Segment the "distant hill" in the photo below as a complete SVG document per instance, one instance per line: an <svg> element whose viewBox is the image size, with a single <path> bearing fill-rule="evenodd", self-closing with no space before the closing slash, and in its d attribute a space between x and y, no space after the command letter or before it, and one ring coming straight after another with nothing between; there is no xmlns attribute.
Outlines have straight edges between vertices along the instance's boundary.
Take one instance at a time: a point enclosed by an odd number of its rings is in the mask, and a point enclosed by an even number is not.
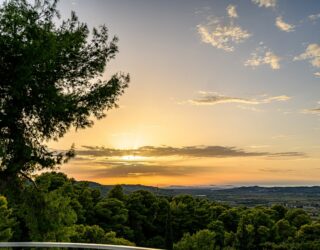
<svg viewBox="0 0 320 250"><path fill-rule="evenodd" d="M149 191L153 193L164 195L170 195L171 193L171 191L170 190L160 189L156 187L150 186L146 186L137 184L135 185L121 184L125 193L130 193L139 190L144 190ZM102 196L106 196L110 189L111 189L115 186L113 185L103 185L95 182L87 181L80 181L88 183L89 187L99 189L102 195Z"/></svg>
<svg viewBox="0 0 320 250"><path fill-rule="evenodd" d="M286 187L272 187L250 186L237 187L225 186L197 186L193 187L187 186L173 186L166 188L159 188L151 186L137 185L130 185L124 184L122 186L125 193L130 193L139 190L146 190L159 195L172 196L183 194L187 194L198 197L204 197L208 199L230 204L231 205L244 205L248 206L265 205L269 205L277 203L292 207L303 207L307 206L316 207L320 207L320 186L308 186ZM87 182L91 188L99 189L103 196L106 196L108 192L114 185L104 185L94 182Z"/></svg>

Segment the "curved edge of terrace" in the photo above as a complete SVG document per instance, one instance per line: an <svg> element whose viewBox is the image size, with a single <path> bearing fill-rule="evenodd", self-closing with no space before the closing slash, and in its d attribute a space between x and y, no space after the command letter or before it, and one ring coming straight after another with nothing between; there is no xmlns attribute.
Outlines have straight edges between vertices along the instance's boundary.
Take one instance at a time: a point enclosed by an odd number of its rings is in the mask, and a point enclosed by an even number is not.
<svg viewBox="0 0 320 250"><path fill-rule="evenodd" d="M89 249L95 249L116 250L161 250L159 249L151 248L137 247L129 246L115 245L97 244L87 243L83 243L51 242L0 242L0 248L15 248L19 247L36 248L68 248Z"/></svg>

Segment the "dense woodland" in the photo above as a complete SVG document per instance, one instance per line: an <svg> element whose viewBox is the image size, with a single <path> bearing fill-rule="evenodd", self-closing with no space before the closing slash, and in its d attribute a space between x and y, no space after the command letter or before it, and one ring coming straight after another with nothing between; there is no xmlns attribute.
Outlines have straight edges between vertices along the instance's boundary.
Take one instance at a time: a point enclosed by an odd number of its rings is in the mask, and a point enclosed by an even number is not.
<svg viewBox="0 0 320 250"><path fill-rule="evenodd" d="M318 220L312 221L309 215L302 209L289 209L280 205L274 205L270 207L262 207L248 208L239 206L232 207L202 198L195 198L189 195L169 196L158 196L148 191L142 190L126 194L120 185L115 186L104 198L98 189L90 188L86 182L78 182L62 173L51 172L42 174L36 178L35 183L25 182L23 190L17 200L16 193L7 194L7 197L1 196L0 201L0 241L55 241L120 244L153 247L169 249L237 249L241 250L272 249L320 249L320 224Z"/></svg>

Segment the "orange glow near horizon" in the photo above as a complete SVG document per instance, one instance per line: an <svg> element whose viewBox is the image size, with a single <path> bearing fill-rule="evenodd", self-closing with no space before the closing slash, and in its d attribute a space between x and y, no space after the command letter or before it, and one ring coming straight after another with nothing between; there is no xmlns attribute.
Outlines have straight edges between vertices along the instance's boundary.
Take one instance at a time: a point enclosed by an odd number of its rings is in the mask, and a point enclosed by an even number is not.
<svg viewBox="0 0 320 250"><path fill-rule="evenodd" d="M77 164L72 164L72 160L69 164L63 166L62 170L70 176L78 180L86 180L108 185L119 184L137 184L164 187L174 185L245 185L256 184L267 185L278 185L296 183L306 183L315 184L320 177L320 172L318 167L320 159L279 160L266 160L262 158L254 158L250 159L242 158L216 159L203 159L199 162L190 159L190 166L186 167L186 159L179 163L170 161L164 162L155 168L152 164L139 166L143 162L139 156L128 155L128 156L121 157L123 165L112 166L107 163L104 165L85 165L81 167ZM312 165L313 172L305 171L300 167L305 164ZM147 163L149 159L146 157L142 157ZM142 172L149 169L150 167L152 171ZM154 168L156 172L152 172Z"/></svg>

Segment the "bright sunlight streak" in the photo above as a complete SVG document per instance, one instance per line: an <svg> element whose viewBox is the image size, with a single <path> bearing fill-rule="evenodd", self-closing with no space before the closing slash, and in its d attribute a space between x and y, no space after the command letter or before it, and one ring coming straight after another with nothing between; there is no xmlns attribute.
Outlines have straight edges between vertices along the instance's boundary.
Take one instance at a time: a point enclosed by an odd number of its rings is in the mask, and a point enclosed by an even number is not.
<svg viewBox="0 0 320 250"><path fill-rule="evenodd" d="M124 155L126 156L122 156L121 159L127 161L140 161L145 159L146 157L134 155Z"/></svg>

